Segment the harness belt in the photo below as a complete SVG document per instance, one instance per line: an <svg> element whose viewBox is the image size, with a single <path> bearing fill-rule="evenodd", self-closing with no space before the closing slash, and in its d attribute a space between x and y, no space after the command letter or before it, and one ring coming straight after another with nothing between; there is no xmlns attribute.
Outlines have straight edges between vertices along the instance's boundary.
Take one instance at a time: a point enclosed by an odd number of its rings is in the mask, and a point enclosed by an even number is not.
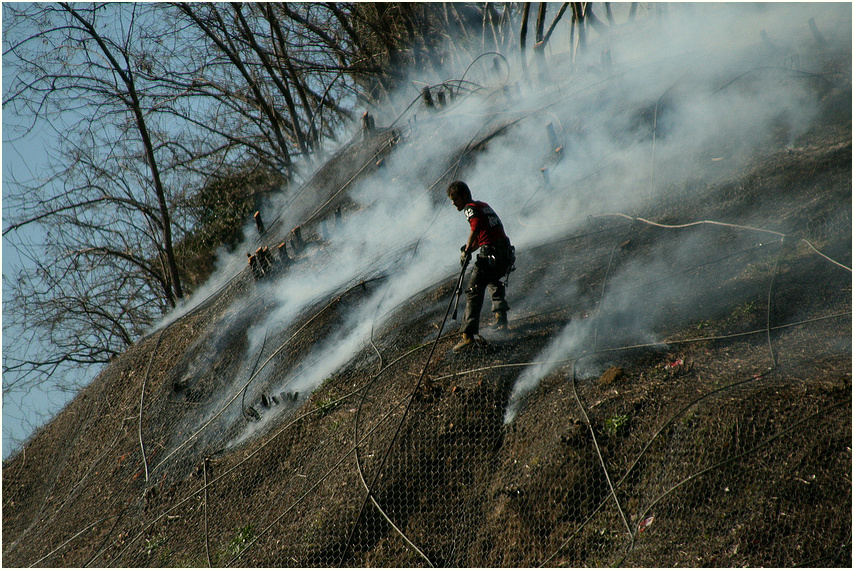
<svg viewBox="0 0 854 570"><path fill-rule="evenodd" d="M509 274L516 269L515 264L515 247L508 241L504 244L488 244L481 247L477 257L478 262L492 268L499 268L506 267L504 274L509 278Z"/></svg>

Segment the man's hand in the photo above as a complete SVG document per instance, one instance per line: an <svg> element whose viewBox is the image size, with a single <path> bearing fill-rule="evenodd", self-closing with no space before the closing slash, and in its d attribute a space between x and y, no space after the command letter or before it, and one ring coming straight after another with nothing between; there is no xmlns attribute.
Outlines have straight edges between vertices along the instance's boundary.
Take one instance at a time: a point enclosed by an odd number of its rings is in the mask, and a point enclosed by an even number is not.
<svg viewBox="0 0 854 570"><path fill-rule="evenodd" d="M465 245L461 247L461 253L460 260L461 266L464 266L469 262L471 257L471 253L467 251L466 247Z"/></svg>

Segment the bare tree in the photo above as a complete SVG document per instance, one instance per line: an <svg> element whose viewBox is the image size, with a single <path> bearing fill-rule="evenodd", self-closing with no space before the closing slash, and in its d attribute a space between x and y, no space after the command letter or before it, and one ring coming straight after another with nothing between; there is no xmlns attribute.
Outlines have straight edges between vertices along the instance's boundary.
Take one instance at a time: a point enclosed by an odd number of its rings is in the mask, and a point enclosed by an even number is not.
<svg viewBox="0 0 854 570"><path fill-rule="evenodd" d="M181 198L174 185L174 171L163 143L170 138L152 110L151 83L139 70L147 66L144 51L139 49L140 31L153 23L152 7L141 5L120 9L114 5L92 6L61 4L5 7L4 63L14 67L14 80L5 87L4 109L54 128L58 149L52 172L37 181L15 181L4 188L5 200L17 218L3 229L5 241L20 244L17 234L39 231L45 243L27 249L33 263L16 275L3 275L10 298L4 300L4 332L13 331L17 350L4 350L4 392L54 378L63 383L63 370L107 362L139 337L154 319L185 296L174 245L177 226L172 217ZM178 237L186 231L178 226Z"/></svg>
<svg viewBox="0 0 854 570"><path fill-rule="evenodd" d="M13 212L2 232L7 243L25 252L32 262L16 275L5 274L4 329L15 328L12 350L4 350L3 368L19 380L4 380L4 388L52 378L60 369L106 362L138 338L161 315L176 305L201 278L190 266L211 266L198 260L216 239L232 239L223 228L207 228L213 218L198 205L211 203L212 192L228 191L233 199L249 194L240 185L287 183L300 164L363 105L380 107L408 80L407 69L413 65L443 80L447 61L472 62L488 47L501 51L520 49L524 64L530 3L208 3L4 4L4 68L11 80L4 84L3 110L54 130L56 145L50 170L30 180L4 180L4 212ZM581 34L586 3L563 3L548 29L545 3L539 4L534 51L539 62L560 18L570 5ZM40 232L42 244L28 241L32 231Z"/></svg>
<svg viewBox="0 0 854 570"><path fill-rule="evenodd" d="M152 281L157 283L165 303L171 306L184 295L173 248L172 199L166 185L145 99L147 86L142 85L136 72L139 59L126 46L143 16L135 10L122 16L106 10L78 8L68 4L40 8L36 14L53 25L18 41L5 52L17 56L17 71L10 95L4 100L4 107L61 125L56 132L62 151L61 167L39 185L19 186L16 192L6 193L23 218L3 230L4 235L37 222L49 228L55 251L102 266L108 256L137 267ZM109 38L102 34L104 18L124 17L128 38ZM48 50L28 50L33 45L49 45ZM65 238L78 235L71 248ZM139 243L150 243L152 250L140 249Z"/></svg>
<svg viewBox="0 0 854 570"><path fill-rule="evenodd" d="M322 138L331 136L342 120L351 118L352 111L336 102L353 98L355 91L346 74L347 53L334 43L328 28L329 12L321 8L268 3L244 5L237 3L227 5L176 3L187 48L183 57L192 59L194 69L204 70L202 74L181 78L173 87L211 102L207 110L215 114L210 117L196 105L182 108L174 104L169 108L180 120L194 122L202 130L217 124L216 138L228 138L236 148L249 149L256 160L278 170L288 177L292 175L296 156L307 156L317 149ZM180 101L190 100L183 96Z"/></svg>
<svg viewBox="0 0 854 570"><path fill-rule="evenodd" d="M545 26L547 7L547 2L540 2L539 5L536 26L536 42L534 46L534 56L538 71L538 76L541 82L547 76L547 72L545 60L545 48L554 29L557 23L566 9L567 3L562 6L558 14L549 28L548 33L545 33Z"/></svg>
<svg viewBox="0 0 854 570"><path fill-rule="evenodd" d="M319 36L286 17L290 12L312 20L317 31L335 18L328 9L275 6L174 6L163 4L84 4L4 5L4 65L13 79L4 86L4 110L53 130L56 142L51 169L32 180L5 181L6 212L15 212L2 231L6 243L23 250L32 261L17 274L5 273L4 327L8 341L4 355L4 390L23 389L53 377L61 384L66 369L105 363L137 339L152 323L184 296L188 261L178 259L176 243L185 254L204 241L198 235L222 235L202 228L211 223L194 198L204 188L224 188L215 182L242 171L246 185L257 172L266 180L286 180L293 172L293 155L308 153L349 114L338 102L354 93L345 71L347 52L335 54ZM44 237L41 244L26 243L34 231Z"/></svg>
<svg viewBox="0 0 854 570"><path fill-rule="evenodd" d="M5 7L4 61L14 70L14 81L5 86L4 109L55 128L57 158L49 174L34 181L15 181L4 189L9 210L17 214L2 230L7 242L38 227L47 242L29 252L33 266L5 279L11 297L4 307L9 326L40 333L45 351L18 358L16 350L4 351L4 370L38 378L50 377L62 366L103 363L132 343L150 324L184 296L185 269L176 252L176 244L186 244L210 220L193 204L196 193L242 171L248 186L255 172L268 172L261 178L285 180L293 174L294 156L310 153L350 112L336 102L353 95L353 85L345 74L348 51L330 49L328 27L322 38L289 16L307 19L318 32L336 18L329 9L275 5L254 6L113 4L97 5L60 4Z"/></svg>

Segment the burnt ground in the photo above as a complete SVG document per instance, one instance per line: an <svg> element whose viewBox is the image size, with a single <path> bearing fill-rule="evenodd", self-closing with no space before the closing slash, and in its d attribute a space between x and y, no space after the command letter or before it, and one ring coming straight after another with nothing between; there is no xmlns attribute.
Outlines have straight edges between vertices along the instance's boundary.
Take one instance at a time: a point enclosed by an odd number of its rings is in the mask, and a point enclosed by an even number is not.
<svg viewBox="0 0 854 570"><path fill-rule="evenodd" d="M3 467L3 564L7 566L428 566L785 566L851 566L851 270L851 248L851 84L824 96L825 114L794 145L773 144L739 173L705 182L704 193L674 187L666 210L649 210L643 219L671 225L715 219L780 232L783 236L709 224L675 229L618 217L595 218L558 241L521 251L509 292L513 311L509 333L484 332L486 343L458 356L450 351L458 337L449 321L437 337L454 284L451 278L419 293L362 351L311 396L269 411L280 415L265 433L236 449L217 448L218 423L188 447L180 443L183 421L217 392L217 378L251 374L257 363L243 361L242 321L266 308L250 301L242 317L222 322L231 299L256 287L246 271L207 304L125 352ZM317 305L286 336L290 350L276 361L277 372L289 371L322 335L338 326L341 309L359 303L375 283L369 280ZM514 382L564 330L579 337L523 399L512 423L504 420ZM554 297L553 303L527 308L525 297L536 289ZM660 268L653 278L632 279L633 269L646 263ZM701 245L689 255L677 250L675 234ZM193 375L193 364L206 357L209 371ZM215 353L206 352L212 339L222 343Z"/></svg>

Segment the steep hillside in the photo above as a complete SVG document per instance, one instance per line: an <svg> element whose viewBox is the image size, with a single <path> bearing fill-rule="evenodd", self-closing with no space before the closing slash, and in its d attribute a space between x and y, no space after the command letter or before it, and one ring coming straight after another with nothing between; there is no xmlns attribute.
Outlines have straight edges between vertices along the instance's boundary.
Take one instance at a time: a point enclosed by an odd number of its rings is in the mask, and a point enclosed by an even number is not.
<svg viewBox="0 0 854 570"><path fill-rule="evenodd" d="M405 115L376 118L379 128L362 131L291 194L264 212L269 221L244 247L286 251L262 275L240 258L223 260L219 275L192 305L120 356L3 467L3 564L7 566L735 566L851 566L851 38L833 49L799 48L813 73L752 67L711 82L702 101L733 110L730 117L695 123L702 82L666 61L649 92L620 97L614 83L632 83L628 70L594 69L532 94L499 88L457 92L446 108L411 107ZM449 181L470 179L476 195L495 205L517 247L517 269L509 276L510 331L483 330L483 341L466 353L454 354L458 324L450 318L457 275L456 249L466 235L465 223L443 195ZM741 114L734 104L776 87L784 88ZM756 125L746 123L777 103Z"/></svg>

